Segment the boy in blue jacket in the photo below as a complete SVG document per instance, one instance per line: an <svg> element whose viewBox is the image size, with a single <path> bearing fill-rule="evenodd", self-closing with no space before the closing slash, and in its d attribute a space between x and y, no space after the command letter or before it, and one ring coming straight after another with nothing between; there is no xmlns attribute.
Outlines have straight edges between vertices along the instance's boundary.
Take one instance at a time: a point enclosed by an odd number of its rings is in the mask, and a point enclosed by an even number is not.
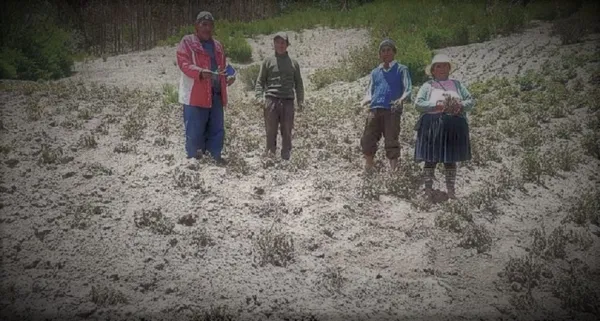
<svg viewBox="0 0 600 321"><path fill-rule="evenodd" d="M395 43L389 39L385 39L379 46L380 65L372 70L369 83L362 106L369 105L369 110L361 143L362 150L365 157L366 170L371 170L374 165L374 159L381 136L383 136L386 154L392 171L396 170L400 156L399 132L404 101L410 101L412 85L408 68L395 60L396 48Z"/></svg>

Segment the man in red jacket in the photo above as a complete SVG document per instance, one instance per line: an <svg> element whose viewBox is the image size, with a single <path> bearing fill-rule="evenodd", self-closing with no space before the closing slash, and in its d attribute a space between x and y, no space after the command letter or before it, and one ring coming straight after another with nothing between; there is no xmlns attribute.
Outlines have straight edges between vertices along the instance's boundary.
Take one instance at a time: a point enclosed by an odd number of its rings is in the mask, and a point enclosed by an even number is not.
<svg viewBox="0 0 600 321"><path fill-rule="evenodd" d="M228 77L226 71L226 60L223 47L219 41L213 39L214 19L211 13L204 11L198 14L195 23L195 33L183 37L177 48L177 62L182 73L179 86L179 103L183 104L183 116L185 125L186 139L185 149L188 158L200 158L207 150L219 165L224 165L225 161L221 156L224 138L224 109L227 105L227 87L235 81L235 77Z"/></svg>

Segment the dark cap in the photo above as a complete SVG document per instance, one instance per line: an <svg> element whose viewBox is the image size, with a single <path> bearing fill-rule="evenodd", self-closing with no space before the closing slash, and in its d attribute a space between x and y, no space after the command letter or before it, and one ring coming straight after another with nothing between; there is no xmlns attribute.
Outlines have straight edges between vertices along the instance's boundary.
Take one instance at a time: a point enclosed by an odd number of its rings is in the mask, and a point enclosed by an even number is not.
<svg viewBox="0 0 600 321"><path fill-rule="evenodd" d="M203 11L199 13L196 18L196 23L203 21L214 21L214 17L213 16L210 12L206 11Z"/></svg>

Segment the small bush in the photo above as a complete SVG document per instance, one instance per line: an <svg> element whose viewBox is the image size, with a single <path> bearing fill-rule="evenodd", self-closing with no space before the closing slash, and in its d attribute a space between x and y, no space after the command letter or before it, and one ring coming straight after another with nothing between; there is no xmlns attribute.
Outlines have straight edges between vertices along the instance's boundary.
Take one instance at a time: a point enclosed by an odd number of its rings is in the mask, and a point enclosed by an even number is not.
<svg viewBox="0 0 600 321"><path fill-rule="evenodd" d="M587 132L582 138L582 146L586 154L590 156L597 158L595 159L600 159L600 134L597 130Z"/></svg>
<svg viewBox="0 0 600 321"><path fill-rule="evenodd" d="M98 146L95 136L91 133L87 133L89 134L82 135L80 138L79 145L84 148L90 148L88 149L95 148Z"/></svg>
<svg viewBox="0 0 600 321"><path fill-rule="evenodd" d="M572 202L569 213L569 218L577 224L582 225L588 221L596 225L599 225L600 217L600 191L584 190Z"/></svg>
<svg viewBox="0 0 600 321"><path fill-rule="evenodd" d="M382 192L382 187L381 180L374 174L370 175L367 175L363 178L359 187L359 197L369 200L378 200L383 191Z"/></svg>
<svg viewBox="0 0 600 321"><path fill-rule="evenodd" d="M552 159L553 158L552 162L559 169L566 172L573 171L578 165L581 161L581 157L576 148L569 147L567 144L562 144L553 151Z"/></svg>
<svg viewBox="0 0 600 321"><path fill-rule="evenodd" d="M541 274L541 265L536 258L531 255L528 255L520 258L511 257L505 267L505 273L509 282L514 282L524 286L529 290L539 285Z"/></svg>
<svg viewBox="0 0 600 321"><path fill-rule="evenodd" d="M223 43L224 49L228 57L231 58L232 62L241 63L248 63L252 61L252 49L245 38L237 33L236 35L224 39L220 38Z"/></svg>
<svg viewBox="0 0 600 321"><path fill-rule="evenodd" d="M11 34L8 43L3 43L4 47L0 48L0 78L34 80L45 79L43 80L63 78L62 77L70 76L73 64L72 51L70 48L70 37L69 33L58 27L52 19L42 19L40 15L34 13L32 25L22 28L14 28L15 31L21 29L20 34ZM43 33L38 31L43 29Z"/></svg>
<svg viewBox="0 0 600 321"><path fill-rule="evenodd" d="M193 314L191 320L194 321L233 321L238 319L234 313L230 312L230 309L226 306L220 306L216 307L211 307L210 310L206 311L202 314Z"/></svg>
<svg viewBox="0 0 600 321"><path fill-rule="evenodd" d="M107 306L121 304L125 304L129 302L127 298L121 291L117 290L107 287L98 288L92 285L90 296L90 300L94 303L100 306Z"/></svg>
<svg viewBox="0 0 600 321"><path fill-rule="evenodd" d="M143 132L147 127L146 116L144 111L140 111L136 110L136 111L132 112L127 116L126 121L122 128L122 134L124 139L129 139L138 140L142 138Z"/></svg>
<svg viewBox="0 0 600 321"><path fill-rule="evenodd" d="M144 209L134 212L134 222L136 227L141 228L146 228L155 233L161 235L169 235L174 233L175 224L168 219L168 218L164 216L160 208L156 208L148 210Z"/></svg>
<svg viewBox="0 0 600 321"><path fill-rule="evenodd" d="M42 145L40 160L39 158L38 164L55 164L59 163L63 155L63 150L59 147L54 149L49 146L45 144Z"/></svg>
<svg viewBox="0 0 600 321"><path fill-rule="evenodd" d="M415 197L418 191L422 180L421 177L421 167L415 162L406 161L400 163L398 170L391 175L386 181L386 185L389 193L400 198L409 199ZM404 155L404 159L408 159L408 155Z"/></svg>
<svg viewBox="0 0 600 321"><path fill-rule="evenodd" d="M262 229L255 243L256 248L260 265L271 264L275 266L285 267L294 260L294 244L292 236L276 230L272 227L269 229Z"/></svg>
<svg viewBox="0 0 600 321"><path fill-rule="evenodd" d="M163 90L163 103L167 105L172 104L177 104L179 100L178 91L173 84L164 84L162 88Z"/></svg>
<svg viewBox="0 0 600 321"><path fill-rule="evenodd" d="M598 315L600 312L600 296L596 288L588 281L591 277L586 268L574 266L576 264L572 263L566 274L558 278L553 285L553 295L561 300L562 307L568 309L581 312L586 312Z"/></svg>
<svg viewBox="0 0 600 321"><path fill-rule="evenodd" d="M245 90L250 91L254 91L255 89L256 83L260 70L260 64L253 64L241 70L240 71L240 80L241 80Z"/></svg>
<svg viewBox="0 0 600 321"><path fill-rule="evenodd" d="M525 182L532 182L538 184L543 184L542 175L554 175L555 173L554 165L552 161L549 157L544 154L540 154L540 152L536 149L532 149L534 150L529 150L524 153L520 163L522 177Z"/></svg>
<svg viewBox="0 0 600 321"><path fill-rule="evenodd" d="M483 253L489 251L491 247L492 243L492 238L490 233L487 229L484 224L469 224L464 231L462 238L460 242L460 246L466 248L476 248L478 253Z"/></svg>

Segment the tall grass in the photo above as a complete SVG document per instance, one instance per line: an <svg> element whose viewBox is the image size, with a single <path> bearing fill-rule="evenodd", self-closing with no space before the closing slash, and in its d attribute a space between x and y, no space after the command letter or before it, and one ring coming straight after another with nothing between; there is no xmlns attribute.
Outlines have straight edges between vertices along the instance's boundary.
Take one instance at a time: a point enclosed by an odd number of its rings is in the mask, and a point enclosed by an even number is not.
<svg viewBox="0 0 600 321"><path fill-rule="evenodd" d="M562 5L558 7L551 1L536 1L534 6L511 6L508 2L497 4L490 15L485 14L485 0L468 1L420 0L408 0L400 2L392 0L382 0L354 7L347 11L343 12L336 8L306 7L268 19L250 22L216 21L216 37L223 42L227 53L233 62L248 62L252 56L245 38L263 34L270 34L280 30L295 31L318 27L343 28L365 28L370 31L373 41L367 46L349 54L348 58L342 63L343 67L334 67L318 71L311 81L319 88L336 81L351 81L366 75L378 63L377 50L378 43L385 37L393 38L398 44L397 60L408 66L414 82L419 83L425 80L423 68L430 60L434 49L489 40L495 36L509 34L520 30L533 18L554 19L572 13L573 6ZM168 39L167 44L176 44L183 35L193 31L193 27L188 27Z"/></svg>

